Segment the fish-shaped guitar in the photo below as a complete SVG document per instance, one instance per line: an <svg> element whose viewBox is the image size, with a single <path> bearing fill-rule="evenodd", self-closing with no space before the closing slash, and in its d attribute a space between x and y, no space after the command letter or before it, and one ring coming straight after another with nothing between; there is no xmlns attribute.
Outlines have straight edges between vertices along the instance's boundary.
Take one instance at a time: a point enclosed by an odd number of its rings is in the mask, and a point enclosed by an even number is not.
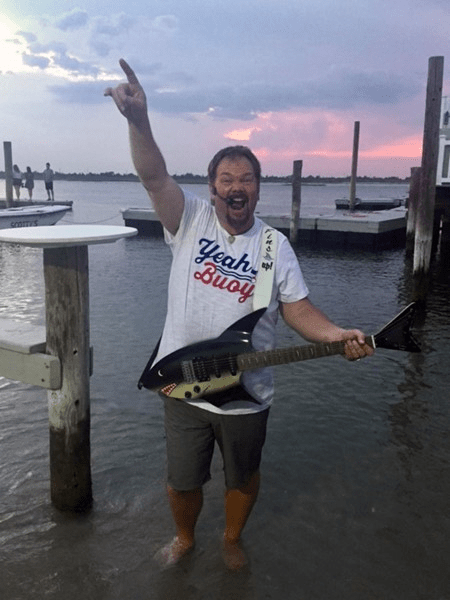
<svg viewBox="0 0 450 600"><path fill-rule="evenodd" d="M219 337L188 345L168 355L152 366L152 358L148 363L138 382L138 388L146 388L180 400L196 400L207 396L207 401L218 406L223 405L223 396L218 393L240 384L241 374L247 370L290 363L344 353L345 342L317 343L263 351L254 351L251 342L252 331L266 309L262 308L238 320L223 332ZM415 303L411 303L377 333L366 337L366 342L372 347L418 352L420 348L410 332L410 328L415 308ZM217 403L214 397L217 393Z"/></svg>

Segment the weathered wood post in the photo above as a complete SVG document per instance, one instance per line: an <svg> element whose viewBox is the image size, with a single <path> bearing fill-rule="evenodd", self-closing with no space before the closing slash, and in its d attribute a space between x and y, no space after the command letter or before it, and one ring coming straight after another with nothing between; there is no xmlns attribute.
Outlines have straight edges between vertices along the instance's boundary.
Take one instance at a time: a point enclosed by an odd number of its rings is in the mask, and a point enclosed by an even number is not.
<svg viewBox="0 0 450 600"><path fill-rule="evenodd" d="M426 102L424 129L419 198L419 202L416 219L413 272L416 277L420 278L427 275L430 265L433 240L434 218L437 167L439 146L439 132L443 77L444 58L439 56L429 58L429 63Z"/></svg>
<svg viewBox="0 0 450 600"><path fill-rule="evenodd" d="M360 122L355 120L354 127L353 145L352 160L352 167L350 187L349 203L349 207L350 211L353 211L355 207L356 185L357 171L358 156L359 146L359 140Z"/></svg>
<svg viewBox="0 0 450 600"><path fill-rule="evenodd" d="M411 172L409 192L407 217L406 236L406 252L412 255L414 251L415 232L417 213L419 201L420 175L421 171L421 167L412 167Z"/></svg>
<svg viewBox="0 0 450 600"><path fill-rule="evenodd" d="M290 228L290 240L292 244L296 244L298 237L299 220L301 201L301 188L302 166L303 160L296 160L293 164L292 198L292 204Z"/></svg>
<svg viewBox="0 0 450 600"><path fill-rule="evenodd" d="M6 207L13 207L13 197L12 174L12 169L13 165L12 160L12 147L11 142L7 141L3 141L4 151L5 173L5 185Z"/></svg>
<svg viewBox="0 0 450 600"><path fill-rule="evenodd" d="M47 353L59 357L62 366L62 389L48 391L50 442L50 463L51 497L53 504L61 510L84 511L92 505L92 490L90 462L89 337L89 302L88 249L86 245L74 247L44 248L44 269L47 337Z"/></svg>
<svg viewBox="0 0 450 600"><path fill-rule="evenodd" d="M89 294L88 245L114 242L119 239L136 235L136 228L99 225L61 225L0 230L0 241L44 248L44 270L46 313L46 354L58 357L62 375L58 379L59 388L48 391L50 443L51 500L59 510L85 511L92 505L92 491L90 461L90 409L89 386L90 364L89 331Z"/></svg>

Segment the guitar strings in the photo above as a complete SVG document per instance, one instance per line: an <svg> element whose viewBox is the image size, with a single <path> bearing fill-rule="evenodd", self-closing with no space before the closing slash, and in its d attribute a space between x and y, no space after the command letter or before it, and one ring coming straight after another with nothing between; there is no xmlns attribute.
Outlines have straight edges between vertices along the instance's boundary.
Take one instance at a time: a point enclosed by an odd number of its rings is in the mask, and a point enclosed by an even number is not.
<svg viewBox="0 0 450 600"><path fill-rule="evenodd" d="M241 357L241 362L257 364L262 362L261 366L273 365L294 362L300 358L305 360L312 358L332 355L340 353L344 346L344 342L339 341L325 344L314 344L302 346L296 346L288 348L248 352L249 353L231 353L227 355L214 356L205 358L199 357L192 359L195 368L196 365L209 371L216 371L216 368L229 370L230 365L238 367L238 357Z"/></svg>

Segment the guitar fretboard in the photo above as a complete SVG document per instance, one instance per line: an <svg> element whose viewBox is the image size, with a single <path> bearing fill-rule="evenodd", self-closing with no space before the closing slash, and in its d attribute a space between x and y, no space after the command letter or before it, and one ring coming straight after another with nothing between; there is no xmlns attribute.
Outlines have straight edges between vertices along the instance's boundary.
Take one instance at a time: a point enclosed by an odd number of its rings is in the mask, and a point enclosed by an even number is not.
<svg viewBox="0 0 450 600"><path fill-rule="evenodd" d="M278 349L245 353L238 355L237 360L238 369L242 371L296 362L340 354L344 354L345 343L341 341L340 342L320 343L301 346L295 346L283 349ZM367 342L372 345L372 338L366 338Z"/></svg>

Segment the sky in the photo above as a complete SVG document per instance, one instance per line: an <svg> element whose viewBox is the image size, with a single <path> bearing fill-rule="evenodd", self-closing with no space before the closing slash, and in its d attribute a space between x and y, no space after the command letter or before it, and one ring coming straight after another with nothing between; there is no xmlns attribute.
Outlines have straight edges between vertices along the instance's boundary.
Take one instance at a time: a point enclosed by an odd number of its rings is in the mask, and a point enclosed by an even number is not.
<svg viewBox="0 0 450 600"><path fill-rule="evenodd" d="M345 176L351 173L354 124L360 122L358 175L408 177L412 166L420 166L429 57L444 56L443 95L450 95L448 56L450 24L449 0L225 0L79 0L75 3L64 0L2 0L0 19L0 129L3 141L12 142L13 160L22 169L43 170L48 161L57 172L132 172L126 120L119 114L111 98L104 97L103 90L124 80L118 62L123 56L134 69L146 93L152 128L171 174L193 173L205 175L210 158L222 147L241 143L250 147L260 159L264 175L291 175L294 160L303 160L303 176Z"/></svg>

